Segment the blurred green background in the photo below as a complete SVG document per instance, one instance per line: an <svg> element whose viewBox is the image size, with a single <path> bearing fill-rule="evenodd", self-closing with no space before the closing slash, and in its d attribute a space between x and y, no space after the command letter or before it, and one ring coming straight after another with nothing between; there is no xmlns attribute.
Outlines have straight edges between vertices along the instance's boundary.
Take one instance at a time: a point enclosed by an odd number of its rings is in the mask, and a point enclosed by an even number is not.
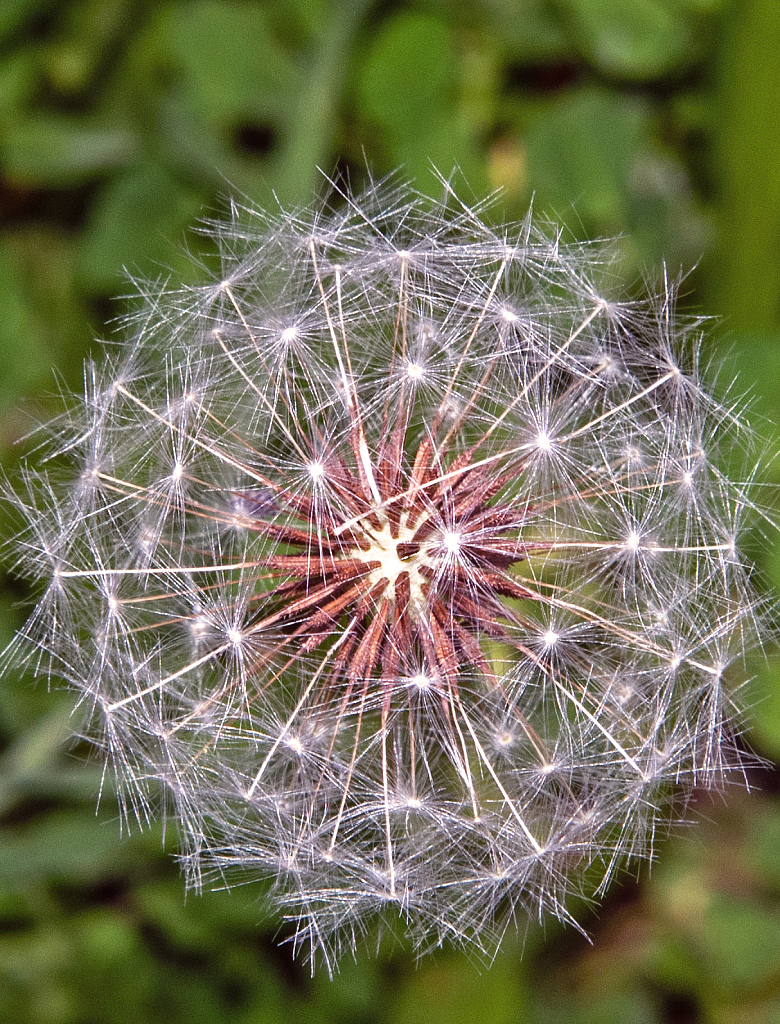
<svg viewBox="0 0 780 1024"><path fill-rule="evenodd" d="M422 191L436 190L431 164L446 173L458 165L466 198L501 189L494 217L520 216L531 202L581 237L619 234L622 269L629 283L686 270L683 305L715 317L707 352L727 357L724 381L736 374L753 397L751 418L776 452L780 419L780 3L776 0L445 0L0 0L0 458L12 478L31 425L58 410L57 389L80 389L81 361L123 308L124 273L193 275L183 250L205 244L187 231L198 216L218 210L221 196L241 191L257 203L307 203L323 184L316 167L355 184L400 166ZM446 950L417 966L402 946L344 964L339 977L314 979L275 942L280 929L249 890L187 897L159 827L121 839L110 792L94 810L102 776L86 747L68 743L70 698L9 673L0 683L0 1021L45 1024L144 1022L531 1022L780 1024L780 774L769 768L751 773L752 792L695 800L699 825L662 844L655 869L616 883L600 911L579 908L594 945L552 924L510 937L490 971ZM768 760L780 760L780 664L770 653L754 665L745 743ZM0 648L23 620L28 593L9 574L0 578ZM769 585L780 585L780 547L757 534L752 543ZM769 465L765 501L776 509L780 466Z"/></svg>

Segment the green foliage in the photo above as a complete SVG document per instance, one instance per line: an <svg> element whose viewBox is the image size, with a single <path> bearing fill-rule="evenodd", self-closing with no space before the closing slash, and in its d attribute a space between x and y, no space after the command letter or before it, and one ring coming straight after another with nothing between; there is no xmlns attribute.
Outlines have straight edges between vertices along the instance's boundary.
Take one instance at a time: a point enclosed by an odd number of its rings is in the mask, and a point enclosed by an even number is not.
<svg viewBox="0 0 780 1024"><path fill-rule="evenodd" d="M584 51L597 69L610 76L645 81L669 74L680 74L700 56L695 20L692 15L696 5L683 3L678 0L566 0L565 6L572 20Z"/></svg>
<svg viewBox="0 0 780 1024"><path fill-rule="evenodd" d="M423 190L435 188L430 161L446 174L457 164L477 196L501 186L500 214L522 214L529 204L563 218L576 235L621 234L621 272L636 276L699 266L689 280L691 306L720 316L732 367L754 388L756 425L776 450L780 397L780 8L774 0L486 0L469 5L429 0L386 5L362 0L1 0L0 22L0 455L10 473L19 451L13 443L59 408L52 366L76 389L92 335L110 333L109 320L124 308L108 300L125 289L123 270L154 277L182 271L181 245L201 246L188 229L226 194L245 192L256 202L302 204L322 185L315 168L359 179L402 166ZM649 881L617 887L599 919L579 914L595 945L569 933L531 928L484 973L445 949L416 970L403 946L344 967L336 980L311 979L273 942L281 923L265 919L260 890L210 893L184 901L170 837L153 830L120 839L112 786L83 748L62 743L76 726L67 693L49 694L7 675L0 682L0 1020L15 1024L105 1024L124 1019L174 1022L351 1021L619 1022L780 1020L780 802L775 795L727 793L727 805L703 808L708 823L669 843ZM780 672L770 651L755 669L748 740L763 756L780 761ZM0 645L23 618L24 587L9 576L2 578ZM780 559L769 527L755 542L756 557L769 583L780 586Z"/></svg>
<svg viewBox="0 0 780 1024"><path fill-rule="evenodd" d="M479 186L480 166L476 143L458 106L458 63L454 31L444 18L420 12L403 11L388 19L370 41L358 75L357 99L362 117L375 139L384 162L398 165L422 184L433 185L429 167L449 168L458 162L473 187Z"/></svg>
<svg viewBox="0 0 780 1024"><path fill-rule="evenodd" d="M153 276L166 266L173 271L175 262L170 259L182 245L183 225L193 222L201 211L201 197L193 190L178 182L166 167L150 160L131 167L111 180L92 206L90 218L79 238L79 250L76 264L79 280L83 287L97 293L119 292L124 288L125 268L130 267Z"/></svg>

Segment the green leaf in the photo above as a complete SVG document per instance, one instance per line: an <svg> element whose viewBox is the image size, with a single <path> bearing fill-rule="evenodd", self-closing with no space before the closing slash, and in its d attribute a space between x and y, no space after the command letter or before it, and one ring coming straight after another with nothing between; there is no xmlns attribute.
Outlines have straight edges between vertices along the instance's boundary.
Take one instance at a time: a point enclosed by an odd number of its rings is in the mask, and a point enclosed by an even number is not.
<svg viewBox="0 0 780 1024"><path fill-rule="evenodd" d="M202 198L170 175L166 169L153 163L146 163L133 168L112 182L95 205L92 218L81 238L78 268L80 277L87 288L100 292L115 293L124 280L124 268L143 275L158 275L162 267L168 267L181 251L182 234L200 212ZM180 256L181 269L186 270L190 263Z"/></svg>
<svg viewBox="0 0 780 1024"><path fill-rule="evenodd" d="M540 65L544 62L552 62L563 59L571 54L572 48L566 34L559 11L546 0L497 0L492 0L490 5L492 29L511 58L529 65Z"/></svg>
<svg viewBox="0 0 780 1024"><path fill-rule="evenodd" d="M137 846L120 838L116 822L100 821L93 812L77 813L59 810L29 825L0 831L0 883L4 891L22 890L50 879L56 879L82 885L89 884L121 872L137 852Z"/></svg>
<svg viewBox="0 0 780 1024"><path fill-rule="evenodd" d="M67 120L63 118L37 115L9 125L2 140L2 156L8 176L26 184L41 187L73 185L100 172L125 164L131 160L136 151L136 139L131 133L78 119Z"/></svg>
<svg viewBox="0 0 780 1024"><path fill-rule="evenodd" d="M5 233L0 251L0 301L4 315L0 319L0 410L11 415L14 403L22 396L35 394L38 399L53 388L52 368L59 363L62 370L61 357L68 344L75 350L86 341L87 329L83 309L78 307L73 292L73 244L64 234L50 229L28 226L25 230ZM20 417L17 428L11 429L3 440L7 443L26 433L33 424Z"/></svg>
<svg viewBox="0 0 780 1024"><path fill-rule="evenodd" d="M233 0L199 0L199 2L172 5L157 28L161 54L171 63L181 77L181 86L193 106L206 120L223 124L241 118L261 118L281 113L297 82L297 70L293 61L274 34L267 11L261 5Z"/></svg>
<svg viewBox="0 0 780 1024"><path fill-rule="evenodd" d="M633 159L647 136L650 112L642 101L626 99L604 91L584 90L562 98L534 123L527 136L528 170L530 185L535 190L537 207L564 216L568 221L567 208L573 205L587 228L596 234L615 234L626 227L628 219L627 181Z"/></svg>
<svg viewBox="0 0 780 1024"><path fill-rule="evenodd" d="M403 990L399 992L389 1019L392 1024L416 1024L419 1020L429 1024L447 1024L455 1020L462 1024L479 1024L485 1020L495 1024L511 1024L526 1019L524 1008L528 998L524 970L517 954L513 956L510 948L505 948L490 970L482 974L464 970L461 957L451 953L442 955L438 962L428 962L408 978Z"/></svg>
<svg viewBox="0 0 780 1024"><path fill-rule="evenodd" d="M780 321L780 149L780 5L774 0L753 0L732 6L720 58L720 89L716 99L716 159L712 164L716 175L719 200L719 241L710 271L715 287L712 306L726 318L725 327L775 332Z"/></svg>
<svg viewBox="0 0 780 1024"><path fill-rule="evenodd" d="M447 24L436 16L414 12L404 12L389 18L372 42L358 78L357 93L361 116L379 137L377 149L384 149L383 164L390 170L402 165L405 174L425 190L432 185L431 164L446 174L456 165L462 168L471 186L476 189L486 185L482 161L478 156L472 128L458 110L458 83L455 73L458 63L453 37Z"/></svg>
<svg viewBox="0 0 780 1024"><path fill-rule="evenodd" d="M37 55L32 47L27 47L8 54L0 63L0 111L4 119L9 119L31 99L36 83Z"/></svg>
<svg viewBox="0 0 780 1024"><path fill-rule="evenodd" d="M756 988L772 980L776 974L780 957L780 915L757 902L745 903L720 894L710 900L703 924L701 939L710 969L719 986L732 989Z"/></svg>
<svg viewBox="0 0 780 1024"><path fill-rule="evenodd" d="M395 142L413 140L433 123L441 123L454 89L453 70L455 58L448 26L441 19L422 13L403 12L387 20L371 44L363 67L359 85L359 97L363 115L386 131Z"/></svg>
<svg viewBox="0 0 780 1024"><path fill-rule="evenodd" d="M0 407L9 403L23 393L30 384L42 378L48 368L42 326L29 305L21 272L17 261L8 249L0 249L0 307L4 311L0 321L0 360L4 371L0 379Z"/></svg>
<svg viewBox="0 0 780 1024"><path fill-rule="evenodd" d="M71 186L107 170L129 163L138 152L138 141L133 133L85 118L54 116L37 114L18 121L12 121L3 134L0 151L7 176L20 182L37 187Z"/></svg>
<svg viewBox="0 0 780 1024"><path fill-rule="evenodd" d="M78 725L79 716L72 717L72 702L64 702L53 703L53 709L18 737L0 756L0 815L8 811L18 797L33 793L45 792L47 780L54 775L55 790L61 782L57 777L60 767L57 763L62 746L70 739ZM93 784L100 781L92 779ZM92 793L99 792L96 787Z"/></svg>
<svg viewBox="0 0 780 1024"><path fill-rule="evenodd" d="M585 54L593 64L606 74L633 79L647 80L678 72L688 67L698 56L697 40L690 15L678 0L565 0L576 34L575 38L581 43Z"/></svg>

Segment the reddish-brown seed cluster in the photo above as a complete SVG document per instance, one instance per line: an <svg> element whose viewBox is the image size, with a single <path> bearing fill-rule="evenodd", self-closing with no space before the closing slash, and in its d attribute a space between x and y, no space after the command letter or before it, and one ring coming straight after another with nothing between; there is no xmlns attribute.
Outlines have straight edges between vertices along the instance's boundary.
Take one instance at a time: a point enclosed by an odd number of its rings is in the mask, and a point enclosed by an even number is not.
<svg viewBox="0 0 780 1024"><path fill-rule="evenodd" d="M523 599L530 591L504 572L526 556L517 532L518 510L491 503L509 478L504 471L498 477L491 466L472 466L473 453L453 459L452 469L445 468L442 452L427 438L419 447L407 477L404 473L404 422L395 425L387 448L379 454L375 475L381 500L375 506L368 486L334 453L317 464L326 467L329 486L339 495L341 514L323 514L314 496L277 494L275 505L287 505L293 513L289 524L253 521L251 528L267 534L291 553L273 553L262 566L269 571L275 586L263 595L263 607L270 612L253 627L286 626L300 651L312 650L333 636L344 616L347 623L340 635L340 649L330 669L327 685L333 686L343 677L370 685L376 673L389 702L394 680L414 674L422 663L434 666L448 685L457 688L458 669L467 662L491 679L494 675L480 643L482 636L508 640L500 619L513 615L501 597Z"/></svg>

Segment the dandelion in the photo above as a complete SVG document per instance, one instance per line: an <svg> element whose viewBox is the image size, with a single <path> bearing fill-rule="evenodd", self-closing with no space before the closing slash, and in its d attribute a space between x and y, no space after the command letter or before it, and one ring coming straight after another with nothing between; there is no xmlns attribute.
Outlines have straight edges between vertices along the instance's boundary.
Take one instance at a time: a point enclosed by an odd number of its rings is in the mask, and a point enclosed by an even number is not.
<svg viewBox="0 0 780 1024"><path fill-rule="evenodd" d="M512 920L551 914L568 921L567 896L601 894L618 867L651 854L676 794L719 784L740 761L734 747L739 662L762 631L739 544L751 500L749 484L726 479L718 450L751 441L737 414L712 396L697 370L698 326L675 317L671 285L657 297L621 303L602 294L604 247L564 243L531 222L493 230L447 187L439 205L385 182L335 208L274 216L233 204L230 220L206 225L222 251L219 273L203 287L145 286L118 354L86 367L85 398L56 431L53 452L73 465L69 486L31 468L15 502L24 521L19 562L46 590L17 643L42 675L65 680L79 692L128 814L147 820L160 786L177 824L188 882L271 880L270 896L293 923L291 943L331 969L376 925L408 934L419 953L448 941L491 953Z"/></svg>

